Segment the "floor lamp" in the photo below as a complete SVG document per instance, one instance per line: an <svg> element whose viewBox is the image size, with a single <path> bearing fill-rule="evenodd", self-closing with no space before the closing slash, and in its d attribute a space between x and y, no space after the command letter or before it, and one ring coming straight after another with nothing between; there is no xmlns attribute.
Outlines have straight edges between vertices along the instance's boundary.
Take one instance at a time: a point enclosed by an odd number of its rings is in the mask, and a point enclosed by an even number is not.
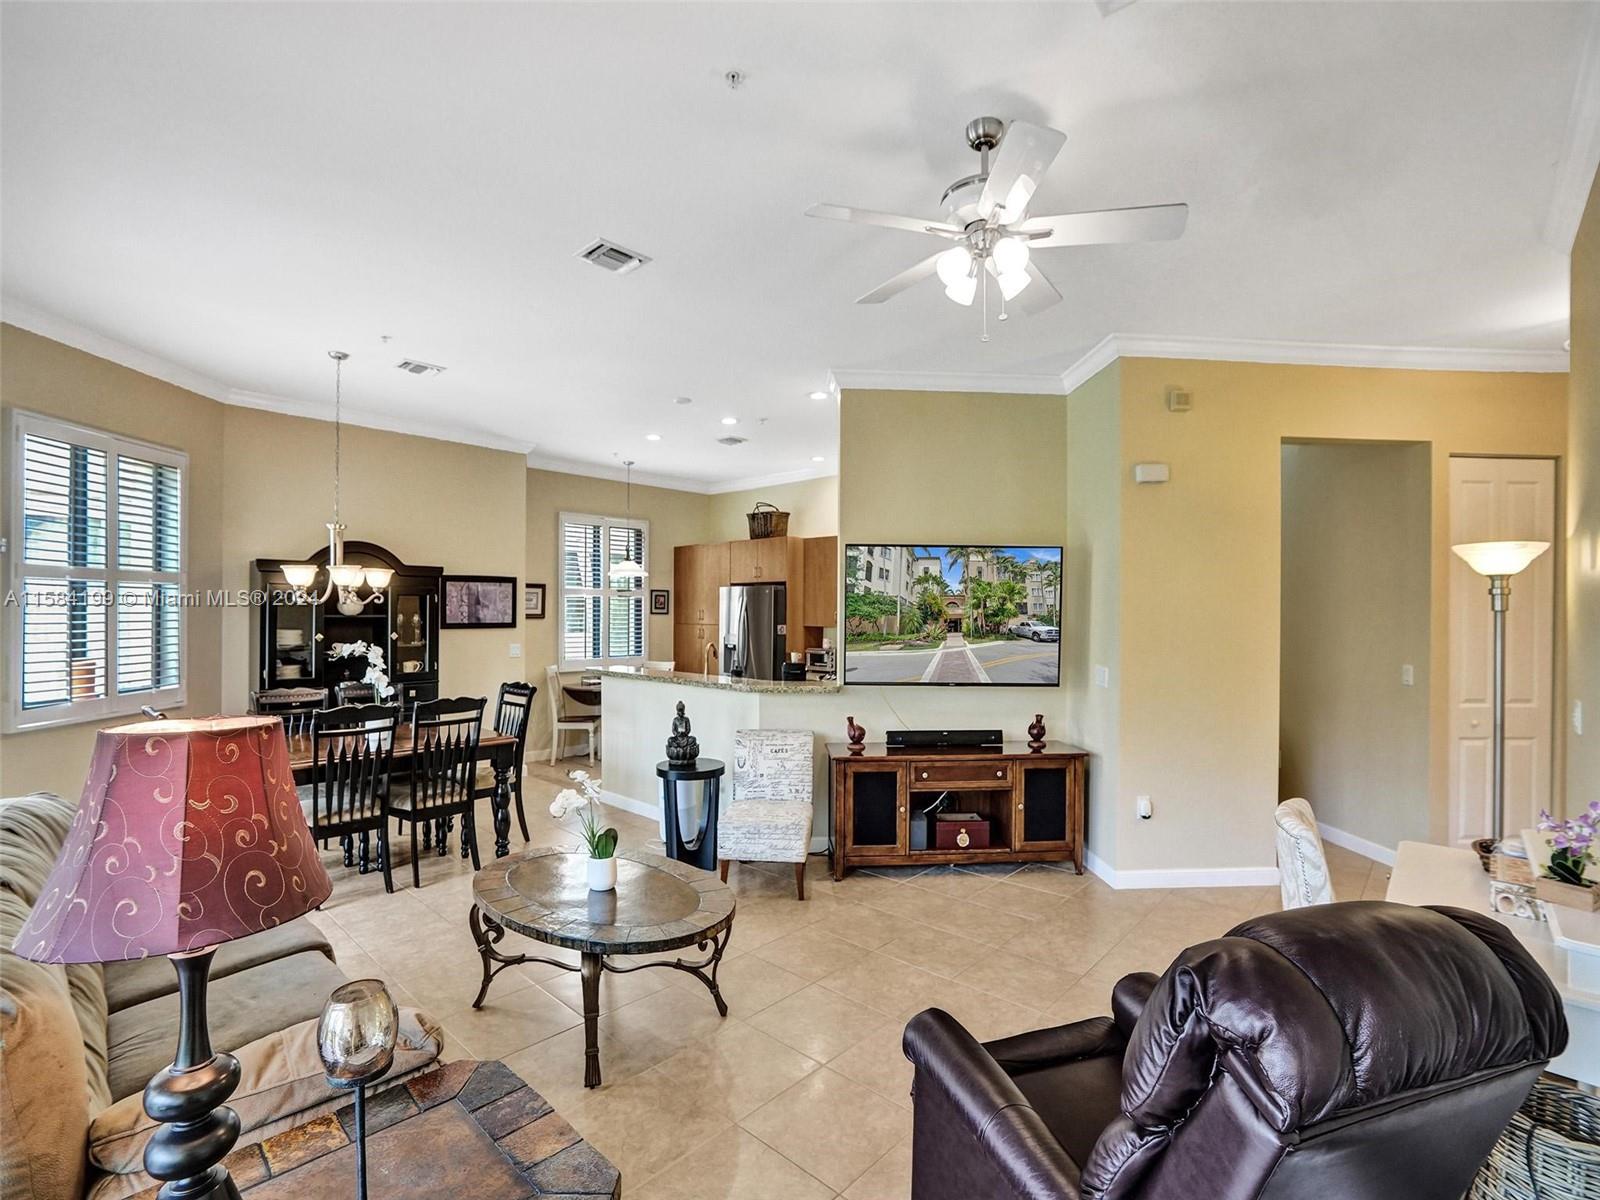
<svg viewBox="0 0 1600 1200"><path fill-rule="evenodd" d="M1505 799L1505 627L1511 590L1510 579L1524 569L1549 548L1550 543L1542 541L1490 541L1458 544L1451 548L1474 571L1490 580L1489 592L1493 622L1493 719L1491 776L1492 790L1492 837L1495 847L1504 839Z"/></svg>

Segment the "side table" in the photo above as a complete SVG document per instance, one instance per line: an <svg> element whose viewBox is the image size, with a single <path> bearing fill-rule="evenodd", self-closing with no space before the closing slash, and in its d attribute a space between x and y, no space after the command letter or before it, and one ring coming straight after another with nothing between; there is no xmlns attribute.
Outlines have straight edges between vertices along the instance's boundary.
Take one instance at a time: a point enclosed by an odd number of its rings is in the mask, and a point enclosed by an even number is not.
<svg viewBox="0 0 1600 1200"><path fill-rule="evenodd" d="M720 797L720 784L725 772L725 764L719 760L701 757L690 763L675 763L669 760L658 761L655 772L662 783L663 838L667 857L707 871L717 870L716 831ZM687 837L680 827L680 816L677 803L677 784L700 781L703 785L701 826L695 836Z"/></svg>
<svg viewBox="0 0 1600 1200"><path fill-rule="evenodd" d="M385 1089L367 1099L369 1194L388 1200L434 1200L448 1196L485 1200L523 1200L535 1196L621 1198L620 1172L590 1145L538 1094L502 1063L459 1060ZM226 1164L247 1200L348 1200L355 1190L352 1105L229 1154Z"/></svg>

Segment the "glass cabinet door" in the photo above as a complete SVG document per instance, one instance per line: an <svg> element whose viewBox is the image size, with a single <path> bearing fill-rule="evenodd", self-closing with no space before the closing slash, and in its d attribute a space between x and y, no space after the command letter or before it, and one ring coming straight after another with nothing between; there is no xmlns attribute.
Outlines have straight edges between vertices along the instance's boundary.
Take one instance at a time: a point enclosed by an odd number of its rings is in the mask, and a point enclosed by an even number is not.
<svg viewBox="0 0 1600 1200"><path fill-rule="evenodd" d="M268 644L265 648L262 687L267 688L312 686L317 674L314 605L293 603L287 589L275 587L268 592Z"/></svg>
<svg viewBox="0 0 1600 1200"><path fill-rule="evenodd" d="M903 772L897 767L872 768L854 767L846 774L846 785L849 789L847 817L850 825L849 849L859 855L893 855L905 853L907 824Z"/></svg>
<svg viewBox="0 0 1600 1200"><path fill-rule="evenodd" d="M430 591L397 591L390 594L388 601L391 605L391 675L399 679L429 674L437 669L436 639L437 621L437 595Z"/></svg>

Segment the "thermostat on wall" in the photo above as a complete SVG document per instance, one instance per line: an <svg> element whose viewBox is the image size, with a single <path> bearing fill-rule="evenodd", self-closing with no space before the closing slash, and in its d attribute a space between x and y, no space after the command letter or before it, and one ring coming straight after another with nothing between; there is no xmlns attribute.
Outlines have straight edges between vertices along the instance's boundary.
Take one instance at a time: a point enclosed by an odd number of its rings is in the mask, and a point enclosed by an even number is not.
<svg viewBox="0 0 1600 1200"><path fill-rule="evenodd" d="M1139 463L1134 466L1133 473L1135 482L1141 484L1164 483L1170 481L1170 469L1167 463Z"/></svg>

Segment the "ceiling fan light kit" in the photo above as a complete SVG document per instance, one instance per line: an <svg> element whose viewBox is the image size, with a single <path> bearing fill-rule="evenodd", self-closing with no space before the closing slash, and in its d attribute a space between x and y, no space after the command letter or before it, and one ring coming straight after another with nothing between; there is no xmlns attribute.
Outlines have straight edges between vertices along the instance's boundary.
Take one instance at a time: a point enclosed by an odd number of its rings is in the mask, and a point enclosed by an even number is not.
<svg viewBox="0 0 1600 1200"><path fill-rule="evenodd" d="M968 146L980 156L979 172L953 182L940 198L945 220L931 220L831 204L817 204L806 210L809 216L878 226L938 237L955 244L920 261L856 300L862 304L878 304L936 274L950 300L971 307L982 288L984 317L981 340L988 341L988 279L993 276L1000 299L999 321L1009 319L1008 305L1033 284L1039 284L1016 306L1025 313L1039 312L1062 299L1060 293L1032 260L1032 251L1059 247L1174 239L1183 233L1188 206L1177 204L1106 210L1029 218L1028 207L1039 184L1065 143L1066 135L1049 127L985 116L974 119L965 127Z"/></svg>

